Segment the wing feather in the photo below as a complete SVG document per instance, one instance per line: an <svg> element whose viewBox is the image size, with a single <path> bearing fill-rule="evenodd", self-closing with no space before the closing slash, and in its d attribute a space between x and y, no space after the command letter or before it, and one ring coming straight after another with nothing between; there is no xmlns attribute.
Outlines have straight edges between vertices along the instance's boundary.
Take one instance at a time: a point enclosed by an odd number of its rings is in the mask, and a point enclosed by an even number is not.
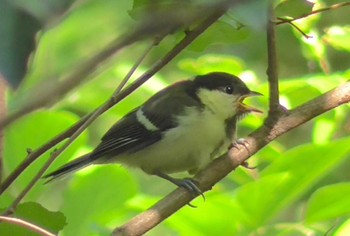
<svg viewBox="0 0 350 236"><path fill-rule="evenodd" d="M93 159L97 159L103 157L108 158L112 157L117 156L124 153L132 153L137 151L141 149L158 141L161 137L161 133L159 130L150 132L144 126L137 121L135 111L126 116L112 127L105 135L102 139L100 143L91 154Z"/></svg>
<svg viewBox="0 0 350 236"><path fill-rule="evenodd" d="M187 106L196 106L201 107L200 102L183 88L191 88L191 80L178 83L159 92L148 100L143 106L131 112L114 125L102 138L101 142L91 154L91 158L95 160L101 158L103 159L115 157L121 154L133 153L153 144L161 139L163 133L167 130L177 126L177 121L174 117L181 115ZM138 120L136 113L139 109L142 109L142 114L158 129L154 130L149 130Z"/></svg>

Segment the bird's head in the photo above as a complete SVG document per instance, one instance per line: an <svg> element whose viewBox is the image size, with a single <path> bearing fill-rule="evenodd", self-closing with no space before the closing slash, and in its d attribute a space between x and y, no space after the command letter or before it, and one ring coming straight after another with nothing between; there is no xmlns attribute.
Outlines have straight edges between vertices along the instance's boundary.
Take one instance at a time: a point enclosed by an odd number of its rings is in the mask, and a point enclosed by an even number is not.
<svg viewBox="0 0 350 236"><path fill-rule="evenodd" d="M237 77L227 73L221 72L215 72L204 75L197 76L194 80L195 94L199 99L202 104L211 110L211 111L225 119L236 115L240 116L251 112L255 112L262 113L259 109L249 106L243 103L244 99L248 97L263 95L257 92L252 91Z"/></svg>

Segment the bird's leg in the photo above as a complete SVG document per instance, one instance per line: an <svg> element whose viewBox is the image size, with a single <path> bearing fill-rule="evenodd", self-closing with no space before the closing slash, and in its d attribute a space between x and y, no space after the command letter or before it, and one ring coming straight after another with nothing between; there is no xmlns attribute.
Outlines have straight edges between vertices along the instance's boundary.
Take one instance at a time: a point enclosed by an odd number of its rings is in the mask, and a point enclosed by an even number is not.
<svg viewBox="0 0 350 236"><path fill-rule="evenodd" d="M180 187L184 187L186 189L191 193L197 195L195 196L201 195L205 201L205 197L203 193L197 185L196 181L190 178L186 178L182 179L174 178L161 172L158 171L153 174L155 175L166 180L167 180Z"/></svg>
<svg viewBox="0 0 350 236"><path fill-rule="evenodd" d="M251 154L248 148L248 144L247 140L243 138L241 138L237 139L232 145L232 148L235 148L239 150L242 146L248 153L250 157ZM248 165L250 164L246 161L245 161L240 165L248 169L256 169L255 165L254 167Z"/></svg>

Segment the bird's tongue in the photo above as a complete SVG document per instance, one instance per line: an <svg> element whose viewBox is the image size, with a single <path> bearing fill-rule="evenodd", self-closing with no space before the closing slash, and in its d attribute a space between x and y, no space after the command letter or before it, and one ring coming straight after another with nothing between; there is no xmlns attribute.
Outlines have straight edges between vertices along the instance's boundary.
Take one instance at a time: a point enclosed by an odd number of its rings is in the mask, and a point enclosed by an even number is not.
<svg viewBox="0 0 350 236"><path fill-rule="evenodd" d="M245 104L241 101L240 100L238 108L239 112L245 113L250 112L262 113L264 112L256 108L249 106Z"/></svg>

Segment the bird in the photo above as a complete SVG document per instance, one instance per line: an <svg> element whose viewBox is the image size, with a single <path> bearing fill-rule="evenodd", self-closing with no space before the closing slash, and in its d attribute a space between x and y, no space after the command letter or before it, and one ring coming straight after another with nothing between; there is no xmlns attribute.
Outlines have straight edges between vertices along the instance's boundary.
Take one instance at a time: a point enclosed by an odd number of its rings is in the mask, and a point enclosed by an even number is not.
<svg viewBox="0 0 350 236"><path fill-rule="evenodd" d="M193 80L185 80L177 82L159 91L140 106L134 109L118 121L108 130L94 150L62 166L58 169L44 176L48 182L93 164L103 164L118 163L125 166L138 168L150 175L154 175L162 178L197 195L202 194L197 182L191 178L172 178L170 174L187 171L189 175L193 175L210 163L215 158L227 151L229 147L233 144L236 137L236 126L238 121L247 114L253 112L262 113L259 109L251 107L243 103L244 98L263 94L250 90L241 79L231 74L223 72L212 72L207 74L195 76Z"/></svg>

